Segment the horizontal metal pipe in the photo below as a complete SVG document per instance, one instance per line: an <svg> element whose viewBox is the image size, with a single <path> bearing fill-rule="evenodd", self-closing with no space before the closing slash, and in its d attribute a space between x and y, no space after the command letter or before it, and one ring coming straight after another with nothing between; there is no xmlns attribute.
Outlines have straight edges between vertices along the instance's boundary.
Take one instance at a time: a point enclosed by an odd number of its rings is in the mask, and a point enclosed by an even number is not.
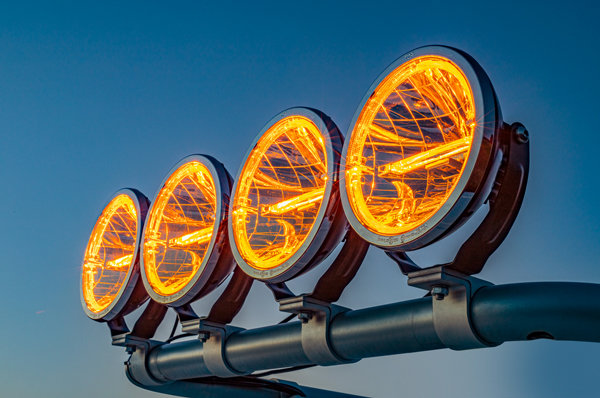
<svg viewBox="0 0 600 398"><path fill-rule="evenodd" d="M476 292L471 301L471 321L476 333L487 342L498 344L507 341L526 340L536 338L553 338L559 340L600 341L600 284L547 282L543 283L525 283L485 287ZM420 299L341 313L330 322L330 344L339 355L352 360L370 357L446 348L435 333L431 296ZM231 335L225 345L225 358L232 368L246 374L254 371L310 364L302 348L300 322L290 323L243 331ZM179 380L212 375L204 363L201 341L190 341L159 346L150 353L147 363L149 373L160 380Z"/></svg>
<svg viewBox="0 0 600 398"><path fill-rule="evenodd" d="M419 299L342 313L334 319L331 325L331 343L335 351L346 358L357 360L362 358L430 350L444 348L434 330L431 296Z"/></svg>
<svg viewBox="0 0 600 398"><path fill-rule="evenodd" d="M520 341L543 337L560 340L600 342L600 285L585 283L553 282L544 282L540 283L527 283L500 285L482 289L475 294L471 307L471 318L475 329L486 341L497 343L508 341Z"/></svg>
<svg viewBox="0 0 600 398"><path fill-rule="evenodd" d="M290 322L288 323L244 331L231 335L227 342L225 349L225 355L230 365L235 369L244 373L255 372L257 363L268 364L266 368L272 369L291 366L311 364L302 349L301 336L301 322Z"/></svg>
<svg viewBox="0 0 600 398"><path fill-rule="evenodd" d="M147 365L151 375L158 380L180 380L193 378L199 375L211 375L205 364L203 356L203 343L199 340L193 340L178 343L174 343L162 345L152 350L148 356Z"/></svg>

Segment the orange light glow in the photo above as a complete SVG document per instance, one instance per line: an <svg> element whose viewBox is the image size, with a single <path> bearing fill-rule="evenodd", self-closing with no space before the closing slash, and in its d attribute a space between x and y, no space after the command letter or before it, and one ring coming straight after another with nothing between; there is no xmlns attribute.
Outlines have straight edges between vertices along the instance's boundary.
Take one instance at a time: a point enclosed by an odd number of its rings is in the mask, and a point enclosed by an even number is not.
<svg viewBox="0 0 600 398"><path fill-rule="evenodd" d="M429 150L427 150L405 158L396 162L380 166L378 170L380 176L388 176L392 175L397 177L422 168L429 169L439 166L448 162L450 158L465 152L470 148L471 137L466 137L453 141L449 143L440 145Z"/></svg>
<svg viewBox="0 0 600 398"><path fill-rule="evenodd" d="M144 249L143 254L145 275L154 292L162 296L173 295L185 287L199 270L208 249L213 233L217 203L215 185L209 170L199 161L191 161L178 168L167 180L158 194L149 214L144 239Z"/></svg>
<svg viewBox="0 0 600 398"><path fill-rule="evenodd" d="M303 210L312 206L316 203L320 203L324 195L325 188L323 187L291 198L272 205L264 205L262 211L262 215L266 216L273 215L281 215L294 210Z"/></svg>
<svg viewBox="0 0 600 398"><path fill-rule="evenodd" d="M365 227L379 235L392 236L408 232L422 225L440 209L454 189L464 169L472 144L474 131L476 127L474 97L469 83L462 70L448 59L440 56L428 55L415 58L400 65L383 80L368 99L356 121L348 146L345 170L346 192L354 214Z"/></svg>
<svg viewBox="0 0 600 398"><path fill-rule="evenodd" d="M110 269L119 270L123 270L127 271L127 270L133 259L133 254L129 254L129 255L124 256L114 260L112 260L106 263L106 268Z"/></svg>
<svg viewBox="0 0 600 398"><path fill-rule="evenodd" d="M126 279L129 270L132 266L137 234L137 215L134 202L128 195L122 194L117 196L106 206L95 225L86 249L83 265L82 280L83 297L88 309L94 313L99 313L110 305L117 297L118 293Z"/></svg>
<svg viewBox="0 0 600 398"><path fill-rule="evenodd" d="M194 244L201 244L209 242L212 236L213 228L209 227L175 238L169 240L169 245L172 247L185 247Z"/></svg>
<svg viewBox="0 0 600 398"><path fill-rule="evenodd" d="M248 265L258 270L274 269L289 259L303 244L314 225L324 196L327 179L327 163L324 139L316 125L306 117L296 115L287 117L272 125L259 140L251 152L241 173L233 200L232 229L237 249Z"/></svg>

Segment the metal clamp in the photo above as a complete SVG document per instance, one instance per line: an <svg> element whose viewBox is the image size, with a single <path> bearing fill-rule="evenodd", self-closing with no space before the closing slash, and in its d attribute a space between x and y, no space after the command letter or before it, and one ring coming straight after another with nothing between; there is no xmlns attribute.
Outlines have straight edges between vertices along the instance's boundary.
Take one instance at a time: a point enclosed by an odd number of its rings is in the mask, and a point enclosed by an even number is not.
<svg viewBox="0 0 600 398"><path fill-rule="evenodd" d="M302 324L301 335L302 347L305 354L311 362L324 366L355 362L355 360L350 360L339 355L333 348L330 341L330 323L334 317L343 312L350 311L347 308L327 303L313 298L306 295L302 295L294 297L286 298L279 301L279 310L285 312L297 314Z"/></svg>
<svg viewBox="0 0 600 398"><path fill-rule="evenodd" d="M133 335L130 331L122 334L116 335L112 337L112 346L118 346L125 347L128 353L134 352L137 348L144 349L149 348L149 347L153 348L164 343L159 341L147 339Z"/></svg>
<svg viewBox="0 0 600 398"><path fill-rule="evenodd" d="M202 317L190 319L181 322L183 333L188 333L198 335L198 337L203 343L203 354L205 365L212 375L220 377L231 377L243 375L247 373L237 371L229 363L226 358L224 346L227 339L232 333L238 332L245 329L211 321Z"/></svg>
<svg viewBox="0 0 600 398"><path fill-rule="evenodd" d="M113 336L112 345L126 347L126 351L131 354L129 358L125 363L127 375L143 385L156 386L162 385L165 383L154 378L147 370L146 363L146 359L150 351L157 346L164 344L163 342L138 337L130 333L124 333L119 335Z"/></svg>
<svg viewBox="0 0 600 398"><path fill-rule="evenodd" d="M494 346L495 345L482 339L475 331L471 323L470 309L471 299L477 290L486 286L493 286L490 282L463 274L457 271L446 268L442 265L409 273L408 285L428 290L432 294L433 315L433 322L436 333L444 345L454 350L462 350Z"/></svg>

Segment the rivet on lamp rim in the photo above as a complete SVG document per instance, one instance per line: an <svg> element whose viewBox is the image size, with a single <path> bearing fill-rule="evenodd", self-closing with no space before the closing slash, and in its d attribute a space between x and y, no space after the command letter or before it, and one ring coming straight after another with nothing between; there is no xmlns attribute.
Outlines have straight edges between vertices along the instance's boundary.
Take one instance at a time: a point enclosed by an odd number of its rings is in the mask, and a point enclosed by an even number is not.
<svg viewBox="0 0 600 398"><path fill-rule="evenodd" d="M498 130L502 123L501 112L490 80L479 64L465 52L444 46L429 46L416 49L404 55L391 64L372 84L355 113L343 150L340 178L342 204L350 224L363 239L386 250L414 250L427 245L446 235L462 224L483 202L493 183L501 158L499 151Z"/></svg>

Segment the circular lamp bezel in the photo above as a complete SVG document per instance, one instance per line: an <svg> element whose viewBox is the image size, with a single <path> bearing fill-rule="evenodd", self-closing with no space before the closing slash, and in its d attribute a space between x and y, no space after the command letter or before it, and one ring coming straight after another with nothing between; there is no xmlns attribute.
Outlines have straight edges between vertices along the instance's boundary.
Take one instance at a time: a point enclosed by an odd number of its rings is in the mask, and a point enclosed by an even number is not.
<svg viewBox="0 0 600 398"><path fill-rule="evenodd" d="M129 188L125 188L117 191L106 203L96 220L98 220L109 204L117 197L121 195L127 195L133 202L135 206L137 215L137 225L133 255L133 259L126 276L115 298L106 308L99 312L94 312L89 309L85 300L83 292L83 275L80 279L80 297L83 308L87 316L93 320L102 321L111 321L117 317L126 315L140 306L148 299L147 295L140 280L140 245L142 233L146 216L150 203L146 196L137 190ZM89 239L85 249L86 253L89 245ZM86 255L84 252L84 261Z"/></svg>
<svg viewBox="0 0 600 398"><path fill-rule="evenodd" d="M208 169L215 185L216 201L214 231L201 264L197 271L187 284L177 292L167 296L157 293L150 284L146 275L144 255L140 255L142 282L149 296L156 302L172 307L178 307L196 300L207 294L219 285L231 273L235 266L228 243L227 230L227 210L231 193L232 180L224 165L210 155L193 154L184 158L171 168L162 182L154 197L154 201L148 212L148 219L145 224L142 239L142 247L145 252L146 233L155 202L167 182L178 169L191 162L199 162Z"/></svg>
<svg viewBox="0 0 600 398"><path fill-rule="evenodd" d="M353 117L343 150L340 178L342 205L351 226L363 239L376 246L389 250L414 250L432 243L457 228L483 203L484 197L483 193L488 192L499 164L498 147L498 130L502 123L501 113L491 81L481 66L469 55L459 50L444 46L426 46L414 50L403 55L386 68L373 83L363 98ZM346 159L356 124L365 106L378 87L388 76L405 63L422 56L438 56L446 58L456 65L464 74L471 87L474 101L476 126L466 163L460 176L448 198L440 208L425 221L415 228L406 232L391 236L376 233L365 226L354 213L346 188Z"/></svg>
<svg viewBox="0 0 600 398"><path fill-rule="evenodd" d="M346 229L347 225L339 199L339 185L338 180L343 138L335 123L324 113L315 109L302 107L295 107L286 110L273 117L263 128L256 137L249 149L239 170L232 190L233 194L228 223L228 230L230 238L232 251L237 264L248 275L255 279L273 283L284 282L309 270L326 258L341 240ZM247 161L261 139L269 129L282 120L294 116L304 117L312 122L317 128L324 139L325 153L327 157L327 178L323 199L315 220L304 241L292 256L279 265L271 269L257 269L247 263L238 249L233 230L233 215L235 199L240 179L246 165Z"/></svg>

